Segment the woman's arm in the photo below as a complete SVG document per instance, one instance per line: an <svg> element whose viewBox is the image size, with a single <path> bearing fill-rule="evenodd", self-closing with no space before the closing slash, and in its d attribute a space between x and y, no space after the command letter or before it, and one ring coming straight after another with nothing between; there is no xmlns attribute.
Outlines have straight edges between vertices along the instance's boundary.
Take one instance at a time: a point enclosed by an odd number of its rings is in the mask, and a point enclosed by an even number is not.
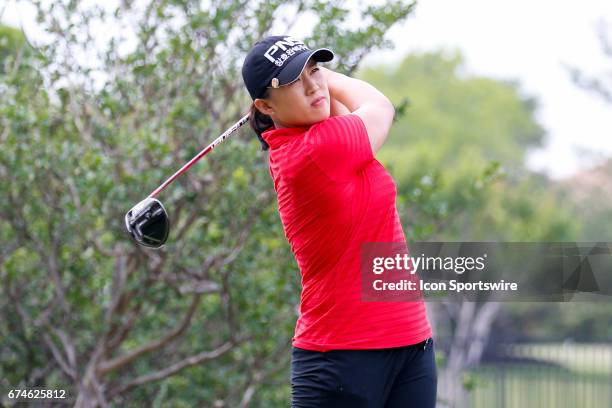
<svg viewBox="0 0 612 408"><path fill-rule="evenodd" d="M340 116L348 114L352 113L351 112L347 107L335 98L330 94L330 116Z"/></svg>
<svg viewBox="0 0 612 408"><path fill-rule="evenodd" d="M369 137L371 146L374 153L382 146L387 136L392 123L395 112L394 106L387 97L371 85L364 81L353 78L330 70L324 67L321 67L327 78L329 93L330 91L330 105L335 100L346 107L350 112L360 116L364 123Z"/></svg>

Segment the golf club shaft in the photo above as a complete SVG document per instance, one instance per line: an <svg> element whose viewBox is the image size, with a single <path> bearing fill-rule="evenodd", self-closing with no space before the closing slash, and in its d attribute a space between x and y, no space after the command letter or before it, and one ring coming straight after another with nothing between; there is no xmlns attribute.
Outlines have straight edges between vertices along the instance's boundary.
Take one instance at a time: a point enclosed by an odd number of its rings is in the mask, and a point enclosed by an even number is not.
<svg viewBox="0 0 612 408"><path fill-rule="evenodd" d="M237 130L249 120L249 115L247 114L238 121L205 148L158 187L148 196L153 199L158 193L162 191L179 176L188 169L196 162L229 136Z"/></svg>

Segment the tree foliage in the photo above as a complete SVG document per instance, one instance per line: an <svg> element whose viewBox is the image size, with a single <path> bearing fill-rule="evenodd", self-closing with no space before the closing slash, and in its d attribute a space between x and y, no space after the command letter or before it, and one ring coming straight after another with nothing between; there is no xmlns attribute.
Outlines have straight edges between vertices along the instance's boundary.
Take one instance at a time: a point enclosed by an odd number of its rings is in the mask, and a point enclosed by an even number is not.
<svg viewBox="0 0 612 408"><path fill-rule="evenodd" d="M535 119L537 100L521 93L519 83L474 76L464 71L462 54L438 51L409 55L396 67L374 67L363 71L363 78L374 83L397 104L405 107L405 113L393 126L387 143L380 152L380 158L392 172L398 184L399 209L408 239L416 241L574 241L579 228L568 205L561 205L548 180L527 170L524 162L528 150L541 144L545 132ZM440 360L440 398L459 402L471 382L465 375L467 368L478 364L488 344L491 330L498 315L508 309L499 302L483 301L477 304L449 297L441 301L428 303L428 310L438 340L437 355Z"/></svg>
<svg viewBox="0 0 612 408"><path fill-rule="evenodd" d="M251 132L245 128L174 183L161 197L171 216L172 230L167 247L157 252L133 245L124 231L123 216L128 209L246 112L249 102L238 71L247 49L284 15L290 22L309 12L319 17L307 44L323 43L336 51L340 63L334 68L349 73L367 52L390 45L383 39L386 31L409 14L414 4L396 1L349 10L368 22L359 27L347 23L348 7L341 1L181 1L123 2L117 9L71 1L33 2L38 10L38 22L48 35L26 59L20 50L24 41L14 30L2 28L3 71L0 76L0 209L1 349L0 384L4 389L38 387L65 389L74 406L134 406L168 404L172 406L285 406L289 398L288 359L299 294L299 273L282 231L265 157Z"/></svg>
<svg viewBox="0 0 612 408"><path fill-rule="evenodd" d="M381 151L380 158L391 169L398 183L406 232L413 240L482 241L558 241L575 239L578 226L573 222L569 206L559 206L548 179L527 170L525 164L527 152L543 143L544 131L534 118L538 101L520 91L520 84L514 81L503 81L470 75L465 70L461 53L438 51L407 56L397 67L373 67L362 72L363 78L375 84L398 105L407 102L406 112L392 128L388 142Z"/></svg>
<svg viewBox="0 0 612 408"><path fill-rule="evenodd" d="M0 29L0 52L3 57L0 74L0 281L0 386L5 389L35 387L66 389L75 406L167 406L263 407L286 406L289 398L289 357L300 287L298 270L282 230L264 153L250 130L241 130L180 178L160 196L170 214L172 229L166 248L156 252L135 246L124 232L124 213L247 111L249 99L240 79L240 65L250 45L280 23L289 32L301 15L315 15L318 19L306 43L331 47L338 56L331 69L358 74L383 91L403 110L380 157L397 181L400 211L409 240L563 240L573 236L576 226L567 211L549 194L547 181L533 177L523 168L526 151L542 142L543 131L534 120L535 101L521 94L516 84L463 74L461 56L438 53L408 56L399 67L380 67L358 71L359 63L368 52L389 46L384 33L411 14L414 4L388 0L379 6L349 7L343 1L148 1L138 5L126 0L116 9L68 1L36 2L39 21L50 37L31 51L17 30ZM450 334L459 323L442 319L438 325ZM362 26L350 24L350 13L361 16Z"/></svg>

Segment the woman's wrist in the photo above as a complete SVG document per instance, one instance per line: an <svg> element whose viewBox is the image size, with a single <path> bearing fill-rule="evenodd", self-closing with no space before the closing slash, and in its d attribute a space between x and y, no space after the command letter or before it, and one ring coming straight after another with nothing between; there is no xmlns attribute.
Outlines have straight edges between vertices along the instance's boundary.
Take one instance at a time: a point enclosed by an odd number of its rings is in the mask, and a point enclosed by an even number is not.
<svg viewBox="0 0 612 408"><path fill-rule="evenodd" d="M354 99L351 94L353 92L352 85L357 85L356 80L343 74L324 68L327 76L327 83L330 96L330 104L332 99L336 101L340 105L345 109L342 114L347 114L358 108L352 99ZM351 109L351 105L355 105L353 110Z"/></svg>
<svg viewBox="0 0 612 408"><path fill-rule="evenodd" d="M338 116L345 115L351 113L351 112L343 103L338 100L337 95L338 95L337 88L337 79L339 74L331 70L324 67L320 67L322 71L326 78L329 94L330 116Z"/></svg>
<svg viewBox="0 0 612 408"><path fill-rule="evenodd" d="M330 94L330 98L334 98L334 99L338 100L339 83L339 79L342 75L324 67L321 67L326 77L328 88Z"/></svg>
<svg viewBox="0 0 612 408"><path fill-rule="evenodd" d="M323 71L326 75L330 99L334 98L347 108L351 112L355 111L366 104L383 104L387 105L391 103L388 98L373 86L365 81L350 77L330 70L326 68L322 67Z"/></svg>
<svg viewBox="0 0 612 408"><path fill-rule="evenodd" d="M330 94L330 116L340 116L350 114L351 112L347 107L335 98Z"/></svg>

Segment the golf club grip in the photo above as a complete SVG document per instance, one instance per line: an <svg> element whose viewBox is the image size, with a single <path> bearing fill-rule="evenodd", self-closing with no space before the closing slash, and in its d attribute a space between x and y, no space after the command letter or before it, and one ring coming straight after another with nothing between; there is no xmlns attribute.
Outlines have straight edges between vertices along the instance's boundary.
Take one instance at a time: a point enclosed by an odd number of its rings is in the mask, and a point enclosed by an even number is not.
<svg viewBox="0 0 612 408"><path fill-rule="evenodd" d="M237 130L249 120L249 114L244 116L237 122L228 129L211 143L182 167L152 192L149 196L150 198L154 198L158 193L162 191L179 176L188 169L196 162L229 136Z"/></svg>

